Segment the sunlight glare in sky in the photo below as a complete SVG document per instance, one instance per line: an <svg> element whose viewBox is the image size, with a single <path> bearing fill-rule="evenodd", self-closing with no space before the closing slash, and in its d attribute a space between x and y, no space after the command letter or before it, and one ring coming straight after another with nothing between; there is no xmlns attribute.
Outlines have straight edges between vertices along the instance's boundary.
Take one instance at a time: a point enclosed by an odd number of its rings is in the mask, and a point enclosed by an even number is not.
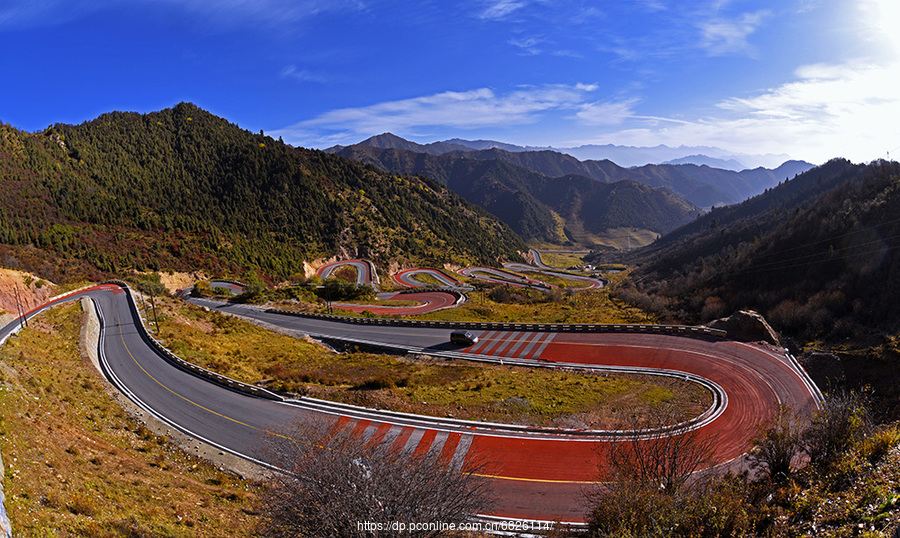
<svg viewBox="0 0 900 538"><path fill-rule="evenodd" d="M879 40L887 49L879 52L888 56L890 61L897 61L900 54L900 3L896 0L867 0L862 8L870 14L865 23L879 34Z"/></svg>

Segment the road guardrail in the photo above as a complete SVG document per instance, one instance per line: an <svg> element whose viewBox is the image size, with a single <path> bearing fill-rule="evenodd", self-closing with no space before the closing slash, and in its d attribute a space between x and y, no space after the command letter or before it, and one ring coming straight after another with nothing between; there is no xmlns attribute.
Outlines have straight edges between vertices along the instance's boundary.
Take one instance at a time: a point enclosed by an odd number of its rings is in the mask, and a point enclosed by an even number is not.
<svg viewBox="0 0 900 538"><path fill-rule="evenodd" d="M284 402L284 398L268 390L232 379L194 364L179 357L169 350L146 330L143 324L143 319L132 294L131 288L123 281L110 280L103 283L119 285L126 290L129 301L129 305L137 319L142 320L137 326L143 338L166 359L181 369L227 388L250 395L266 399Z"/></svg>
<svg viewBox="0 0 900 538"><path fill-rule="evenodd" d="M461 322L418 320L403 320L384 318L349 317L331 314L323 314L271 308L265 311L269 313L335 321L352 324L461 329L554 332L627 332L715 338L725 339L727 331L705 327L674 325L625 324L571 324L549 323L513 323L491 322Z"/></svg>

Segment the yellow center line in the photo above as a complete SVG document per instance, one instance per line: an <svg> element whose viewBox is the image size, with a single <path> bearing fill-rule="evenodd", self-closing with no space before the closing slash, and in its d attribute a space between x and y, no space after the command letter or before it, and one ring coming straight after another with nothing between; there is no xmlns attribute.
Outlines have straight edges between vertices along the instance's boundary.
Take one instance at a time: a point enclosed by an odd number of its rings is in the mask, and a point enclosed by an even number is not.
<svg viewBox="0 0 900 538"><path fill-rule="evenodd" d="M486 478L512 481L531 482L541 483L564 484L576 484L589 485L603 483L599 481L588 481L566 480L539 479L533 478L510 477L497 475L474 473L471 475Z"/></svg>
<svg viewBox="0 0 900 538"><path fill-rule="evenodd" d="M161 387L175 396L189 403L214 415L235 423L260 432L294 442L306 443L306 442L268 430L259 428L210 409L176 392L161 382L148 372L137 360L131 352L124 339L124 333L121 329L121 319L118 304L115 304L117 319L120 329L120 338L125 349L137 367ZM502 480L530 482L564 484L594 484L598 482L588 481L556 480L510 477L498 475L472 473L478 477Z"/></svg>
<svg viewBox="0 0 900 538"><path fill-rule="evenodd" d="M124 333L121 329L121 318L117 302L116 305L116 311L117 319L120 329L120 336L124 348L138 368L161 387L175 396L189 403L214 415L256 431L293 441L297 440L268 430L258 428L246 423L210 409L174 391L161 382L148 372L137 360L130 350L124 338Z"/></svg>

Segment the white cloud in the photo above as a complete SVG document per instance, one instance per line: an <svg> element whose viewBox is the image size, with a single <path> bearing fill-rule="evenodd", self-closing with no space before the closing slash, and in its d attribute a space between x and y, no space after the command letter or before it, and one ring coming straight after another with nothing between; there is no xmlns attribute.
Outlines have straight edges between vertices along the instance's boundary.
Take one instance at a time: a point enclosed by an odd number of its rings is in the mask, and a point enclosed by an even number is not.
<svg viewBox="0 0 900 538"><path fill-rule="evenodd" d="M655 12L662 11L667 11L669 8L664 1L658 0L638 0L638 5L642 5L647 11Z"/></svg>
<svg viewBox="0 0 900 538"><path fill-rule="evenodd" d="M701 117L673 118L635 116L626 120L626 128L589 137L591 142L639 145L714 145L743 153L785 153L817 163L836 157L845 157L857 162L865 162L882 157L900 147L900 95L896 90L900 77L900 8L897 0L855 0L851 18L846 17L848 27L860 45L860 55L855 59L799 66L791 79L775 87L747 95L723 100L714 106L713 111ZM747 51L747 38L769 15L762 13L749 18L745 15L735 24L727 24L711 30L707 44L712 52ZM816 1L810 0L803 6L810 9Z"/></svg>
<svg viewBox="0 0 900 538"><path fill-rule="evenodd" d="M752 53L753 49L747 38L756 31L772 14L768 11L760 11L755 13L746 13L735 19L729 20L717 17L706 21L700 24L700 28L702 35L701 47L706 50L709 55L716 56L738 53Z"/></svg>
<svg viewBox="0 0 900 538"><path fill-rule="evenodd" d="M538 48L540 41L534 38L524 38L520 39L510 39L507 43L521 49L525 53L529 55L537 55L541 53L541 49Z"/></svg>
<svg viewBox="0 0 900 538"><path fill-rule="evenodd" d="M900 54L900 32L897 27L900 23L900 4L895 0L860 0L859 9L861 16L861 27L859 32L862 38L872 42L874 56L896 60Z"/></svg>
<svg viewBox="0 0 900 538"><path fill-rule="evenodd" d="M891 119L900 118L900 95L896 91L896 81L900 79L900 62L889 65L812 65L798 68L795 80L750 97L728 99L718 104L720 115L686 121L655 118L635 118L641 122L633 128L604 134L594 142L641 145L712 145L746 153L787 153L794 157L820 163L835 157L845 157L857 162L865 162L882 157L900 144L900 126Z"/></svg>
<svg viewBox="0 0 900 538"><path fill-rule="evenodd" d="M461 92L449 91L427 96L375 104L364 107L333 110L316 117L272 132L295 141L321 146L318 139L311 141L308 133L341 131L364 135L386 131L401 132L424 127L436 126L463 129L529 124L538 121L543 114L564 111L584 112L586 97L599 88L594 84L550 85L536 87L525 87L500 96L488 87Z"/></svg>
<svg viewBox="0 0 900 538"><path fill-rule="evenodd" d="M554 56L567 58L584 59L584 55L574 51L565 49L560 49L562 50L557 50L552 53Z"/></svg>
<svg viewBox="0 0 900 538"><path fill-rule="evenodd" d="M617 125L634 116L633 111L633 107L637 102L636 98L618 102L600 102L586 103L579 106L579 110L574 117L580 123L587 125L597 126L602 125Z"/></svg>
<svg viewBox="0 0 900 538"><path fill-rule="evenodd" d="M305 70L299 69L294 65L288 65L281 71L280 76L283 78L290 79L302 82L308 82L323 83L327 81L325 76Z"/></svg>
<svg viewBox="0 0 900 538"><path fill-rule="evenodd" d="M513 13L527 5L527 0L490 0L486 8L479 14L479 18L490 20L501 20L506 18Z"/></svg>

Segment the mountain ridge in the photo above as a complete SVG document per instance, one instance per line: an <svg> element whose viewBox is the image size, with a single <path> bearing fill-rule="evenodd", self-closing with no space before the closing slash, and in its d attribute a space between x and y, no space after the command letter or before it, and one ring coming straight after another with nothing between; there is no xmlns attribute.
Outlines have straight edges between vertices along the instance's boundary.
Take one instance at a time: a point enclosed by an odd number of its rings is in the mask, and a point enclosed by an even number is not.
<svg viewBox="0 0 900 538"><path fill-rule="evenodd" d="M402 149L437 156L453 153L463 154L469 158L482 160L499 159L550 177L577 174L608 183L623 180L636 181L653 187L666 189L700 207L709 207L740 202L769 188L786 179L811 168L812 164L788 159L775 169L755 168L738 172L710 167L703 164L650 164L639 167L625 168L610 160L579 160L571 155L548 149L534 149L519 151L512 151L499 147L491 147L484 149L458 149L458 144L435 143L424 146L387 133L350 146L335 146L326 150L348 156L354 147L376 147L384 149ZM494 141L481 141L485 145Z"/></svg>
<svg viewBox="0 0 900 538"><path fill-rule="evenodd" d="M631 227L661 234L689 221L699 214L698 208L670 193L650 188L637 182L627 180L611 183L602 182L577 174L569 173L553 177L521 167L505 159L491 158L477 159L469 152L452 152L436 155L395 148L379 148L371 146L352 146L340 150L339 155L395 173L423 175L434 179L470 201L483 207L500 218L526 239L554 243L569 241L590 245L599 234L611 228ZM563 219L565 237L560 237L557 216ZM504 150L494 149L476 153L489 156L492 151L512 156Z"/></svg>
<svg viewBox="0 0 900 538"><path fill-rule="evenodd" d="M253 134L187 102L153 113L110 112L78 125L56 124L39 133L26 133L0 124L0 250L5 259L57 282L81 277L93 279L130 270L201 270L238 276L251 268L278 280L303 272L306 260L337 255L362 255L384 264L400 259L440 265L448 261L489 263L518 258L525 245L505 224L430 179L415 177L400 177L316 150L294 148L262 134Z"/></svg>
<svg viewBox="0 0 900 538"><path fill-rule="evenodd" d="M374 145L378 147L408 149L434 154L468 148L470 150L502 149L513 153L546 150L567 154L579 160L610 160L625 168L637 167L649 164L690 164L725 165L718 167L738 172L759 167L775 168L792 158L785 154L768 154L762 155L736 154L713 146L686 146L672 147L661 144L653 147L621 146L612 144L600 145L591 144L574 147L530 146L523 146L491 140L469 140L458 138L424 144L409 141L391 133L383 133L351 145ZM389 134L384 140L401 139L404 145L388 145L395 143L379 140ZM348 146L337 145L324 150L335 153Z"/></svg>

